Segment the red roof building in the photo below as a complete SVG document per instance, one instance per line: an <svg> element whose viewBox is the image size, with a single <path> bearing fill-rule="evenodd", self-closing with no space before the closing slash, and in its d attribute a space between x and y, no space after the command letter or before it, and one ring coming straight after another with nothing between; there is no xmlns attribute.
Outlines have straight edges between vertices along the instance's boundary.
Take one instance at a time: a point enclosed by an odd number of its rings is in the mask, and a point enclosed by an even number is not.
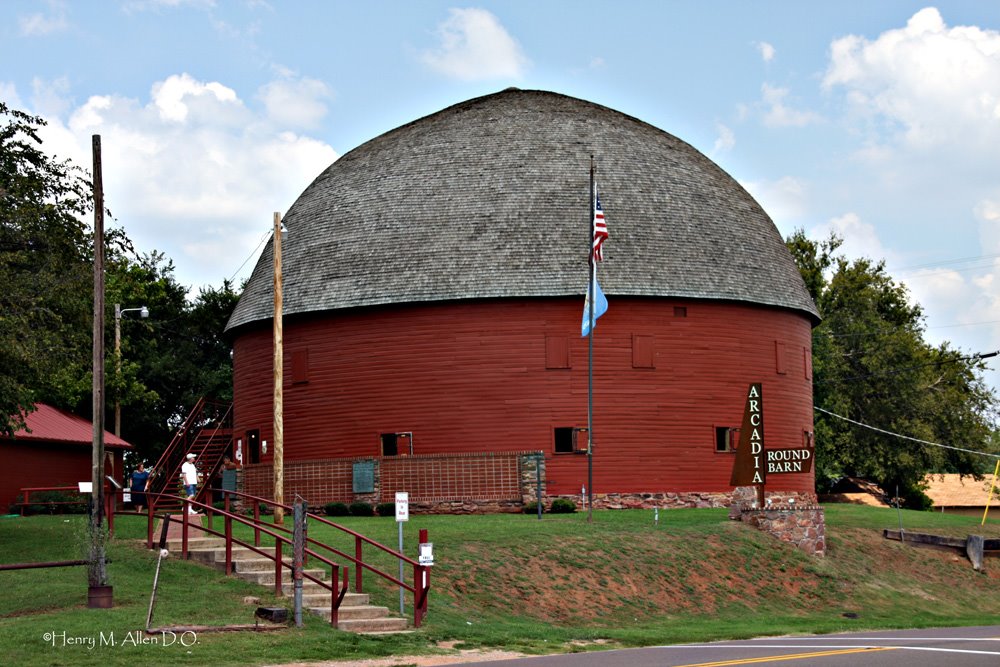
<svg viewBox="0 0 1000 667"><path fill-rule="evenodd" d="M0 438L0 511L4 511L15 502L22 488L65 486L76 486L78 482L91 480L93 427L91 422L65 411L40 403L26 417L26 428L17 431L12 438ZM123 452L133 446L105 430L104 439L107 455L107 474L120 481L123 475Z"/></svg>

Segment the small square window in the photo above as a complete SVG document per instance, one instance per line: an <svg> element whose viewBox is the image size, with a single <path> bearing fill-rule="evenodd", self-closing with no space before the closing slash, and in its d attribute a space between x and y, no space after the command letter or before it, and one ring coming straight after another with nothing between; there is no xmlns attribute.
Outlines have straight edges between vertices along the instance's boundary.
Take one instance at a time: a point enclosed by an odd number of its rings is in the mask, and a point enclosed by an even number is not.
<svg viewBox="0 0 1000 667"><path fill-rule="evenodd" d="M687 317L687 310L686 306L675 306L673 310L674 310L674 317Z"/></svg>
<svg viewBox="0 0 1000 667"><path fill-rule="evenodd" d="M731 427L717 426L715 429L715 451L720 452L728 452L735 451L738 441L739 429Z"/></svg>
<svg viewBox="0 0 1000 667"><path fill-rule="evenodd" d="M563 336L546 336L545 341L545 351L546 369L570 369L569 341L567 337Z"/></svg>
<svg viewBox="0 0 1000 667"><path fill-rule="evenodd" d="M579 440L587 436L580 436L579 434L587 432L587 428L575 427L554 427L554 449L555 453L574 453L585 449L585 444Z"/></svg>

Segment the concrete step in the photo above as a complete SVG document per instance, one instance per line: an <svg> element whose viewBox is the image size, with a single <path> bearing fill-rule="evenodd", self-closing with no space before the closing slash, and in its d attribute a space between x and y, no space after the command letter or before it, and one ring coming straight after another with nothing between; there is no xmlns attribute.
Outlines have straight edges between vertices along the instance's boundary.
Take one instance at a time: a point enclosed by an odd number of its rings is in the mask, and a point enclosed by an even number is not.
<svg viewBox="0 0 1000 667"><path fill-rule="evenodd" d="M357 633L385 633L406 631L408 628L408 619L388 617L379 619L361 619L339 620L337 626L339 630ZM329 619L329 614L326 614L325 618Z"/></svg>
<svg viewBox="0 0 1000 667"><path fill-rule="evenodd" d="M247 581L264 586L272 587L275 582L275 578L273 570L266 571L245 571L239 572L240 577ZM325 580L326 572L321 569L305 569L303 572L321 580ZM282 582L283 586L289 586L293 584L292 572L285 569L282 573ZM314 587L321 590L319 586L308 579L304 579L303 584L304 589L309 589Z"/></svg>

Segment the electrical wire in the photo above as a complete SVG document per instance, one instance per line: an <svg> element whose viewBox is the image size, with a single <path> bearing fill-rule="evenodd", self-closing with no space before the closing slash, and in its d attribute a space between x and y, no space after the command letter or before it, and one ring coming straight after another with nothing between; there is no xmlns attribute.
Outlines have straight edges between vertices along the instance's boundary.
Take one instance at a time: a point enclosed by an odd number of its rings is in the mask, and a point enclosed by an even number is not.
<svg viewBox="0 0 1000 667"><path fill-rule="evenodd" d="M926 445L952 450L1000 459L1000 454L995 454L951 446L919 439L881 429L843 416L818 407L814 405L814 410L865 428L884 434Z"/></svg>
<svg viewBox="0 0 1000 667"><path fill-rule="evenodd" d="M270 230L264 234L261 240L254 250L252 251L230 277L228 282L232 282L247 263L251 259L270 237L274 231Z"/></svg>

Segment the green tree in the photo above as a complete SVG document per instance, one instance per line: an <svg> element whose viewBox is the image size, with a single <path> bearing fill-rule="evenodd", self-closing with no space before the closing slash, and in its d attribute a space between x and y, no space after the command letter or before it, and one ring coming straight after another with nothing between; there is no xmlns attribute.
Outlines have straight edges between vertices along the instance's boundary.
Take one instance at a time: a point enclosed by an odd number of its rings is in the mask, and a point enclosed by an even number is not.
<svg viewBox="0 0 1000 667"><path fill-rule="evenodd" d="M232 389L230 347L222 337L225 325L239 297L227 280L220 288L202 288L193 301L188 299L188 289L176 281L172 262L160 253L152 252L136 260L123 257L109 268L108 294L125 307L147 306L150 311L149 319L122 318L121 373L113 382L109 379L109 411L116 397L122 404L122 437L137 447L137 456L150 462L154 461L197 401L203 397L231 401Z"/></svg>
<svg viewBox="0 0 1000 667"><path fill-rule="evenodd" d="M23 416L39 400L64 407L89 391L89 375L91 316L88 294L92 293L91 236L82 220L91 209L90 186L82 170L66 162L59 162L41 152L38 131L45 121L0 104L0 286L0 409L4 416L0 431L9 436L23 425Z"/></svg>
<svg viewBox="0 0 1000 667"><path fill-rule="evenodd" d="M0 431L8 436L23 426L23 416L39 401L74 411L88 420L91 416L93 273L93 234L86 220L92 211L92 189L82 169L44 154L38 134L45 121L0 103L0 287L0 411L4 416ZM136 445L140 458L155 459L198 398L205 396L228 400L232 394L229 346L220 336L238 297L228 280L221 288L204 289L191 301L187 289L176 281L171 260L156 251L138 257L122 228L109 228L105 235L106 370L107 424L113 424L115 400L120 401L123 412L122 437ZM147 320L123 317L121 355L114 356L114 303L126 308L146 305L153 315Z"/></svg>
<svg viewBox="0 0 1000 667"><path fill-rule="evenodd" d="M814 402L817 407L855 421L923 440L980 451L989 450L997 399L982 380L982 359L953 350L947 343L934 347L924 341L924 319L921 307L910 300L906 287L892 280L883 263L862 259L851 262L837 253L842 241L834 235L819 243L809 240L800 229L786 241L824 320L813 331ZM818 412L815 419L817 485L821 490L843 475L870 479L892 494L898 491L913 507L922 504L923 477L929 472L981 473L984 457L900 439Z"/></svg>

